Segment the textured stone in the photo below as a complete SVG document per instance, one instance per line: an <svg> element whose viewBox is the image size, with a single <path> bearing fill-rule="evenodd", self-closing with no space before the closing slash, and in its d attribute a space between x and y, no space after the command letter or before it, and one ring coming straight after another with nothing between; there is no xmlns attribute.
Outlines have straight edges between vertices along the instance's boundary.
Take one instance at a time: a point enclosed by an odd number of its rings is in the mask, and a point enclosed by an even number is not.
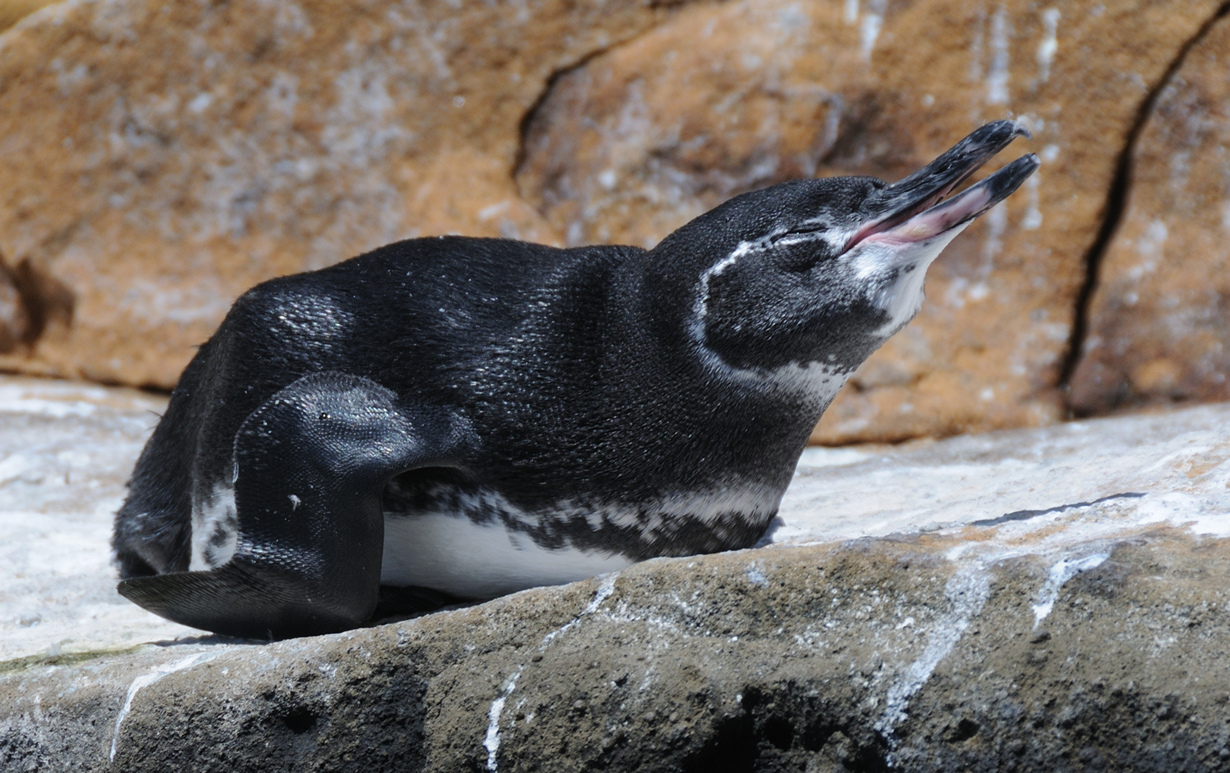
<svg viewBox="0 0 1230 773"><path fill-rule="evenodd" d="M891 178L913 171L981 121L1015 113L1033 127L1043 167L1020 192L960 236L930 271L928 300L920 317L868 362L824 418L814 439L826 442L901 438L1054 422L1064 411L1059 381L1085 271L1085 255L1094 243L1117 160L1150 89L1180 49L1217 10L1218 3L1059 3L1005 2L989 6L952 0L905 3L748 2L691 6L659 27L561 77L529 123L525 157L517 175L523 191L571 243L620 238L651 244L682 222L736 192L804 174L865 173Z"/></svg>
<svg viewBox="0 0 1230 773"><path fill-rule="evenodd" d="M1226 543L1155 533L1068 564L1021 558L979 568L944 559L952 541L858 544L843 548L804 548L642 564L620 575L550 590L530 591L478 607L332 636L266 645L187 642L41 664L13 664L0 680L0 758L8 769L165 771L390 769L417 770L982 770L1059 771L1105 768L1136 771L1218 770L1230 733L1225 718L1230 552Z"/></svg>
<svg viewBox="0 0 1230 773"><path fill-rule="evenodd" d="M644 562L617 574L346 633L268 644L207 637L157 619L114 595L104 535L123 480L161 401L131 392L10 378L0 382L0 572L0 674L0 769L9 770L755 770L1219 770L1229 753L1230 531L1230 405L900 445L808 450L765 548L709 556ZM16 619L23 606L41 619Z"/></svg>
<svg viewBox="0 0 1230 773"><path fill-rule="evenodd" d="M518 196L510 174L517 153L519 123L553 72L647 28L665 12L650 3L541 1L515 4L449 4L416 2L174 3L134 0L55 4L6 34L0 43L0 246L12 272L24 266L69 301L63 324L46 326L33 350L11 349L0 366L132 384L171 387L197 344L208 337L238 293L270 276L327 265L399 238L451 231L555 241L555 233ZM27 306L48 306L48 292L27 292Z"/></svg>
<svg viewBox="0 0 1230 773"><path fill-rule="evenodd" d="M1225 76L1230 64L1230 19L1223 17L1188 51L1181 65L1161 91L1132 152L1130 185L1122 221L1103 258L1089 313L1089 332L1071 386L1071 405L1081 413L1102 412L1120 407L1185 400L1230 400L1230 163L1230 85Z"/></svg>
<svg viewBox="0 0 1230 773"><path fill-rule="evenodd" d="M21 19L39 9L58 0L0 0L0 33L15 24Z"/></svg>
<svg viewBox="0 0 1230 773"><path fill-rule="evenodd" d="M1064 416L1064 373L1089 252L1096 242L1118 161L1148 100L1183 49L1220 10L1217 0L968 4L962 0L771 0L679 3L530 0L521 3L323 2L156 3L151 0L73 0L43 9L4 34L0 50L0 368L167 388L240 291L268 276L322 266L399 237L446 232L515 236L553 243L602 240L650 243L693 215L734 193L800 174L871 173L891 179L917 167L982 121L1015 113L1033 127L1044 166L1017 195L970 228L931 270L929 299L919 319L864 366L828 413L816 441L886 440L1052 422ZM1094 348L1132 350L1151 327L1182 325L1170 338L1194 341L1098 377L1118 395L1126 377L1138 395L1216 396L1218 322L1145 304L1137 322L1096 323ZM1221 211L1210 160L1190 176L1191 211ZM1158 163L1183 165L1156 142ZM1097 410L1116 401L1098 398L1081 410ZM1170 234L1185 229L1167 213Z"/></svg>
<svg viewBox="0 0 1230 773"><path fill-rule="evenodd" d="M130 605L117 603L109 552L110 522L123 497L125 481L166 400L132 391L44 380L7 378L0 380L0 589L0 659L103 648L121 648L146 641L192 634L191 629L161 621Z"/></svg>

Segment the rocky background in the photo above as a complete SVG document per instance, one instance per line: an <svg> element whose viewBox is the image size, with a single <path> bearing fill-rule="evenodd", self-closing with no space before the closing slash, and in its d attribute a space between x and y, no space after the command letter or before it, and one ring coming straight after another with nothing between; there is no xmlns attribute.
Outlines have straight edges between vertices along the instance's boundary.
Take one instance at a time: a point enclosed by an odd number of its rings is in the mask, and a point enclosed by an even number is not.
<svg viewBox="0 0 1230 773"><path fill-rule="evenodd" d="M822 422L813 439L831 444L1030 426L1147 405L1229 398L1230 196L1229 18L1222 0L1069 2L934 0L755 0L708 2L523 0L508 3L69 0L32 13L0 36L0 369L167 389L240 292L266 277L327 265L398 238L449 232L509 236L558 244L604 241L651 245L683 222L735 193L798 176L865 172L892 179L927 161L981 122L1014 114L1028 123L1044 165L1024 189L962 236L930 271L927 303L918 319L865 365ZM0 24L45 3L0 1Z"/></svg>
<svg viewBox="0 0 1230 773"><path fill-rule="evenodd" d="M1063 419L1230 397L1230 271L1230 4L1219 0L1054 0L512 0L506 1L0 0L0 292L0 370L166 390L239 293L270 276L320 267L399 238L449 232L522 238L563 245L602 241L648 245L727 196L796 176L866 172L891 179L915 169L983 121L1015 115L1031 126L1043 167L1017 195L969 229L931 270L923 313L858 372L813 435L817 442L920 441L806 452L773 527L758 550L641 563L622 573L335 635L271 643L214 638L156 618L115 595L106 539L125 479L166 398L116 387L0 375L0 770L419 770L946 771L1225 770L1230 761L1230 403L1058 424Z"/></svg>
<svg viewBox="0 0 1230 773"><path fill-rule="evenodd" d="M1225 771L1230 764L1230 538L1230 403L884 446L807 449L775 520L760 549L643 562L616 574L337 634L272 643L211 636L155 617L116 595L105 536L132 463L165 399L132 390L3 376L0 392L0 771L441 771L639 771L735 773Z"/></svg>

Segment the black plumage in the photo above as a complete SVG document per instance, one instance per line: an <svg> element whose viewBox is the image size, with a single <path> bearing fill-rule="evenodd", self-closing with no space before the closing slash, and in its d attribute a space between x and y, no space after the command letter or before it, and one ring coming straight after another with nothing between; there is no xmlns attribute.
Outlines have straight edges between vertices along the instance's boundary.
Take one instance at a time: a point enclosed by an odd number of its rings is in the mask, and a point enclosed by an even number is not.
<svg viewBox="0 0 1230 773"><path fill-rule="evenodd" d="M382 520L442 512L503 529L538 549L639 559L747 547L762 535L816 421L847 376L918 309L914 300L896 298L905 274L925 267L961 226L1011 193L1038 165L1028 155L956 198L937 203L1023 129L1005 120L983 127L917 174L895 184L855 177L795 181L737 197L680 228L652 250L621 246L560 249L508 240L443 237L403 241L322 270L264 282L243 295L187 368L133 473L129 496L117 516L113 543L124 596L171 619L229 634L288 636L360 625L373 613L381 576Z"/></svg>

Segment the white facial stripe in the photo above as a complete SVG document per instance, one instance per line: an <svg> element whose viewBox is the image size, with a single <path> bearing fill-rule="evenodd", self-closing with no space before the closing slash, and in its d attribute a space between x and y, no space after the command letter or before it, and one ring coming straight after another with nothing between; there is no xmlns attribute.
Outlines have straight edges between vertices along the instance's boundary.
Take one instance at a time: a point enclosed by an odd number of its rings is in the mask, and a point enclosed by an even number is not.
<svg viewBox="0 0 1230 773"><path fill-rule="evenodd" d="M826 364L814 363L792 363L767 371L734 367L727 363L707 346L705 328L711 280L725 272L741 258L753 252L773 247L776 234L771 234L761 239L742 242L728 255L705 271L700 277L690 330L703 361L710 370L750 386L779 390L792 394L808 395L810 399L827 404L846 381L850 373L841 373ZM840 251L853 233L853 228L842 231L802 233L796 237L786 236L775 244L799 242L822 238L836 251ZM805 221L804 226L824 219L818 218L814 221Z"/></svg>
<svg viewBox="0 0 1230 773"><path fill-rule="evenodd" d="M708 310L709 290L709 284L713 277L720 275L741 257L756 248L756 243L743 242L729 255L705 271L701 276L698 285L697 298L693 307L693 318L691 326L692 338L703 347L705 339L705 319Z"/></svg>

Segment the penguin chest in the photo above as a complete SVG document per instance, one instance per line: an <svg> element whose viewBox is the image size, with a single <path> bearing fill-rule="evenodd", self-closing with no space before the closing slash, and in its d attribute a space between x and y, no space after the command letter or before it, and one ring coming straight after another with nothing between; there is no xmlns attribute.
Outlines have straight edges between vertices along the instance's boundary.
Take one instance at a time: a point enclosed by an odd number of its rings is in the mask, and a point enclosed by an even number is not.
<svg viewBox="0 0 1230 773"><path fill-rule="evenodd" d="M769 486L747 486L717 489L707 493L679 494L636 504L567 500L538 511L524 511L493 490L461 492L441 487L417 507L386 513L381 582L386 585L427 587L465 598L490 598L531 587L566 583L627 567L639 559L657 555L688 555L747 547L756 542L777 510L783 490Z"/></svg>
<svg viewBox="0 0 1230 773"><path fill-rule="evenodd" d="M545 548L525 534L508 528L501 519L477 521L463 514L430 513L408 514L386 513L381 581L382 585L427 587L465 598L491 598L531 587L561 584L628 567L634 560L622 554L580 549L567 544Z"/></svg>

